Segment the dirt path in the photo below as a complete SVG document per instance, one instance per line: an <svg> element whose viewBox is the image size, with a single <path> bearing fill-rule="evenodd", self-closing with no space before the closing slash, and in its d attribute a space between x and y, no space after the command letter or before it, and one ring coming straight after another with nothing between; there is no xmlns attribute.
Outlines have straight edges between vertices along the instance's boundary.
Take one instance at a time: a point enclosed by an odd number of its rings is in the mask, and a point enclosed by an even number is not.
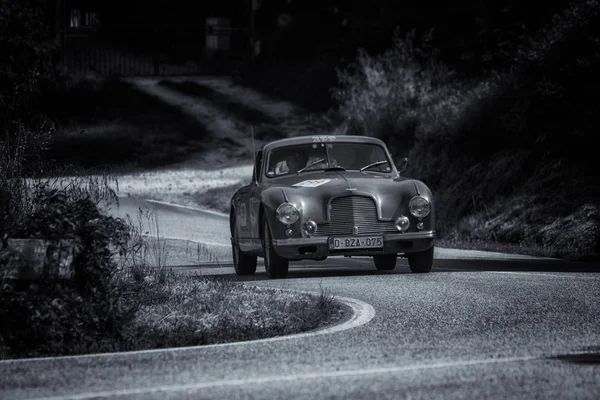
<svg viewBox="0 0 600 400"><path fill-rule="evenodd" d="M234 85L229 78L204 76L200 77L150 77L128 78L124 80L143 92L151 95L170 105L177 107L200 122L211 134L202 156L187 161L175 167L141 173L125 174L118 177L120 196L131 196L208 209L222 212L233 189L249 182L252 170L252 148L258 149L264 143L280 138L333 131L333 122L325 116L311 114L291 103L271 98L250 88ZM205 194L210 191L211 200L206 202ZM251 138L254 132L254 144Z"/></svg>
<svg viewBox="0 0 600 400"><path fill-rule="evenodd" d="M258 147L268 141L278 138L331 131L334 123L325 116L310 114L294 104L284 101L273 99L252 89L235 85L228 78L218 77L184 77L146 78L128 78L127 81L146 93L150 94L169 104L177 107L195 118L209 130L218 144L226 143L239 146L247 149L251 148L251 135L250 128L253 127L255 132L255 146ZM262 121L256 121L256 112L265 116Z"/></svg>

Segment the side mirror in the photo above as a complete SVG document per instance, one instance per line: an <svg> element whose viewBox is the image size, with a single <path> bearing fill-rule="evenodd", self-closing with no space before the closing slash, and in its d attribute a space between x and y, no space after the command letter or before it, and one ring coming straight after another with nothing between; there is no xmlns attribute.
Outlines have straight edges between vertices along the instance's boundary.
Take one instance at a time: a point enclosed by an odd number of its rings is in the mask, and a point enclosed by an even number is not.
<svg viewBox="0 0 600 400"><path fill-rule="evenodd" d="M402 172L407 169L408 163L408 158L405 157L401 159L397 166L397 168L398 172Z"/></svg>

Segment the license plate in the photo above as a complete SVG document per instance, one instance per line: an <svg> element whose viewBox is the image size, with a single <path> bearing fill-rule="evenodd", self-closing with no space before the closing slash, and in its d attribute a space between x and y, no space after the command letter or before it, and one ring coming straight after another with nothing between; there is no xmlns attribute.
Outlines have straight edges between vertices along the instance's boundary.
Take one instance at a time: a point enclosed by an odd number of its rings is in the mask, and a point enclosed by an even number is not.
<svg viewBox="0 0 600 400"><path fill-rule="evenodd" d="M383 236L375 236L373 237L333 237L329 239L329 245L330 249L334 250L341 249L351 249L374 248L383 248Z"/></svg>

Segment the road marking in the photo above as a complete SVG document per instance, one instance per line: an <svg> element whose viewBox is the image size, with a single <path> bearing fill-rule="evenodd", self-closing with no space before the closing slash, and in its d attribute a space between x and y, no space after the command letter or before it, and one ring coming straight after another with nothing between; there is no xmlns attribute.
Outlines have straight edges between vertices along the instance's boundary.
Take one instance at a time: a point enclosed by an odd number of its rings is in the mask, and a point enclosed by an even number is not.
<svg viewBox="0 0 600 400"><path fill-rule="evenodd" d="M479 271L467 268L463 269L448 268L442 267L435 267L436 270L450 271L461 272L471 272L484 273L499 274L518 275L541 276L554 277L565 278L591 280L599 280L595 277L583 276L579 275L575 276L576 275L559 274L555 274L536 272L509 271Z"/></svg>
<svg viewBox="0 0 600 400"><path fill-rule="evenodd" d="M340 378L357 377L369 375L391 374L395 373L421 371L446 368L476 366L493 364L523 362L539 360L539 357L529 356L525 357L490 358L490 359L432 363L434 364L420 364L404 366L396 366L355 370L329 371L284 375L259 376L245 379L220 380L179 385L167 385L148 387L68 395L57 397L42 397L34 400L52 400L63 399L82 400L94 398L106 398L122 396L151 394L170 392L192 391L217 387L225 387L266 384L328 378Z"/></svg>
<svg viewBox="0 0 600 400"><path fill-rule="evenodd" d="M509 271L482 271L485 272L495 274L502 274L519 275L542 276L578 279L585 279L596 280L599 278L578 275L576 276L572 275L560 274L540 273L536 272L531 272Z"/></svg>
<svg viewBox="0 0 600 400"><path fill-rule="evenodd" d="M58 360L95 358L100 357L116 357L125 355L129 355L161 353L192 350L199 350L224 347L240 346L286 340L307 338L322 335L335 333L359 327L368 323L375 317L375 309L369 304L360 300L346 297L334 296L336 300L340 301L352 309L352 314L349 320L344 322L313 331L269 338L227 343L194 346L144 350L121 352L105 353L52 357L47 357L29 358L9 360L0 360L0 364L35 362ZM314 295L319 293L291 289L287 289L272 287L267 288L279 291L288 291L306 293Z"/></svg>

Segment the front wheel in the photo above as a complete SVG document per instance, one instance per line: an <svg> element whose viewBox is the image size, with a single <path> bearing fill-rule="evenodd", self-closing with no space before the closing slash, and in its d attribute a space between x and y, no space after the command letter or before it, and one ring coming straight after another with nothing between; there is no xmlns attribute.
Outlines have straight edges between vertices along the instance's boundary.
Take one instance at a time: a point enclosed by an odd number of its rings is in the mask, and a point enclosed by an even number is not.
<svg viewBox="0 0 600 400"><path fill-rule="evenodd" d="M376 269L382 271L390 271L395 269L397 260L397 254L384 254L382 255L374 255L373 258Z"/></svg>
<svg viewBox="0 0 600 400"><path fill-rule="evenodd" d="M275 251L272 244L272 236L267 219L263 215L263 234L262 236L265 268L268 275L271 279L284 278L287 276L289 268L289 261L286 259L278 255Z"/></svg>
<svg viewBox="0 0 600 400"><path fill-rule="evenodd" d="M237 229L234 222L232 222L232 252L233 263L236 275L241 276L253 275L255 273L257 266L257 256L252 256L244 253L240 250L238 240L238 236Z"/></svg>
<svg viewBox="0 0 600 400"><path fill-rule="evenodd" d="M410 270L414 273L426 273L430 272L432 268L434 251L434 247L433 246L427 250L420 252L411 253L407 254L408 261Z"/></svg>

